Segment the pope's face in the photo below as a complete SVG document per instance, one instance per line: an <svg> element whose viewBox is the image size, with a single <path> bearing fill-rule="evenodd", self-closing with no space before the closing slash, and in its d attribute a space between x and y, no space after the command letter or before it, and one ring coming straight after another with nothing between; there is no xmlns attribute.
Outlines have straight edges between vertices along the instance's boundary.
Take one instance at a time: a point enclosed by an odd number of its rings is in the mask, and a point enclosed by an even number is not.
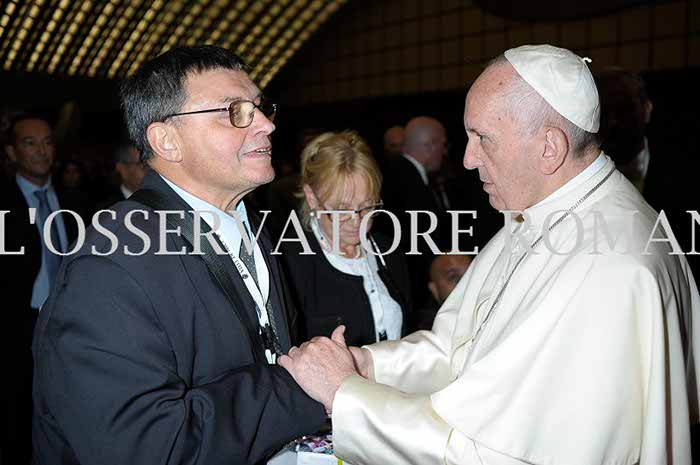
<svg viewBox="0 0 700 465"><path fill-rule="evenodd" d="M515 78L515 71L511 66L497 65L488 69L478 78L467 95L464 118L465 128L469 138L464 157L464 166L468 169L477 169L484 189L488 194L490 205L499 210L522 210L533 205L538 186L536 172L528 161L536 148L531 137L526 136L519 126L508 113L508 103L504 97L508 93L510 80Z"/></svg>
<svg viewBox="0 0 700 465"><path fill-rule="evenodd" d="M179 117L177 128L183 154L182 164L191 181L213 193L245 192L274 179L274 171L271 164L271 146L270 135L275 129L275 125L256 108L252 124L246 128L236 128L231 124L228 112L206 113ZM233 101L241 99L260 104L261 92L244 72L220 69L190 75L185 84L187 99L180 112L186 112L227 107Z"/></svg>

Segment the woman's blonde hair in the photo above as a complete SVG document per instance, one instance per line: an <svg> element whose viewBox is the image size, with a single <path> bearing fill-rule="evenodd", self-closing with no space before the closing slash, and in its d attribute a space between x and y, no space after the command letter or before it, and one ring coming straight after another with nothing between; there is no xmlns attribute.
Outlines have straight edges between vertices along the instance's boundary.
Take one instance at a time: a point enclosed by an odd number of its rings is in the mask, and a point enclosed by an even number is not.
<svg viewBox="0 0 700 465"><path fill-rule="evenodd" d="M366 141L355 131L347 130L340 133L326 132L313 139L303 150L301 156L301 189L299 195L302 200L300 216L305 227L309 227L311 209L303 193L303 185L309 185L322 203L336 194L340 198L344 197L348 179L352 176L358 174L362 176L372 199L379 199L381 190L382 178L379 168Z"/></svg>

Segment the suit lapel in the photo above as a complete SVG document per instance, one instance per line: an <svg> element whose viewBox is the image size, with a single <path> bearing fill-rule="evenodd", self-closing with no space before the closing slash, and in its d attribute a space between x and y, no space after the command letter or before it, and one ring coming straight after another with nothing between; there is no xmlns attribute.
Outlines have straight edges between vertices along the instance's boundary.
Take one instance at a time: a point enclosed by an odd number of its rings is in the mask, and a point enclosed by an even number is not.
<svg viewBox="0 0 700 465"><path fill-rule="evenodd" d="M200 241L202 253L207 257L205 261L212 277L229 300L235 314L248 331L256 357L261 357L261 352L262 343L258 335L259 324L255 310L255 304L246 287L240 275L227 255L219 255L208 240L204 239ZM141 190L151 190L156 192L169 203L168 210L183 210L187 212L192 211L192 207L188 204L162 180L156 172L152 171L146 175ZM172 220L180 229L182 239L187 243L188 253L192 251L194 216L190 214L185 214L183 219L170 216L168 221ZM207 223L200 219L202 233L209 233L211 229ZM214 238L222 250L226 250L215 233ZM134 193L134 200L139 202L138 197ZM222 271L217 273L216 269Z"/></svg>

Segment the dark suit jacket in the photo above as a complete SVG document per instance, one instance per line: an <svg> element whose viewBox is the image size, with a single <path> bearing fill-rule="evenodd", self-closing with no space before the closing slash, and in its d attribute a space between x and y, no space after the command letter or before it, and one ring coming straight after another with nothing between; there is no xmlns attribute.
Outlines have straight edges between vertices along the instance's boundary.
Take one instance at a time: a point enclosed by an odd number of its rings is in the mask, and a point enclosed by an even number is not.
<svg viewBox="0 0 700 465"><path fill-rule="evenodd" d="M650 159L642 193L645 199L657 212L664 211L674 234L684 252L692 251L692 221L691 216L687 211L700 211L700 197L698 193L696 177L700 167L698 160L699 150L697 146L690 143L683 137L665 137L660 135L656 137L649 137L649 147ZM700 258L696 255L685 255L688 261L697 284L700 284ZM695 250L700 250L700 242L696 240Z"/></svg>
<svg viewBox="0 0 700 465"><path fill-rule="evenodd" d="M33 285L41 266L42 254L42 245L40 236L37 226L29 222L28 205L14 178L0 187L0 210L10 211L4 215L5 251L17 251L24 246L24 255L0 255L5 272L0 279L0 294L8 308L24 310L30 308ZM69 244L73 242L77 235L77 225L71 216L63 215L64 223ZM62 209L74 210L74 206L63 197L60 192L56 192L60 205Z"/></svg>
<svg viewBox="0 0 700 465"><path fill-rule="evenodd" d="M91 227L81 252L63 263L52 295L40 315L35 334L34 449L38 464L191 464L224 465L261 463L285 442L321 428L325 418L323 406L309 398L282 367L266 364L253 302L232 263L229 269L238 293L229 301L199 255L158 255L158 218L151 210L148 221L136 213L133 224L151 240L150 251L138 257L125 254L124 245L136 254L142 250L145 242L126 228L122 217L140 206L129 200L116 204L117 220L104 225L119 239L117 252L103 257L90 253L92 245L100 252L109 250L111 242ZM271 275L271 292L282 348L287 352L290 340L286 319L291 311L278 263L269 253L271 246L266 239L262 245ZM156 173L149 173L142 187L154 189L181 205L184 210L192 210ZM169 251L181 250L186 241L170 233L165 244Z"/></svg>
<svg viewBox="0 0 700 465"><path fill-rule="evenodd" d="M408 252L410 248L410 218L406 211L425 210L435 213L438 217L438 229L430 235L438 248L444 248L448 242L450 229L449 216L440 209L430 188L425 185L417 169L412 163L401 156L391 163L387 169L382 194L386 209L397 215L402 229L401 246L404 252ZM418 244L418 250L422 255L407 255L406 259L412 284L412 294L413 302L422 302L428 294L427 282L430 264L434 256L430 249L423 239L419 237ZM393 228L384 215L378 215L376 226L377 230L392 238ZM430 224L427 215L419 213L417 223L419 233L427 230Z"/></svg>

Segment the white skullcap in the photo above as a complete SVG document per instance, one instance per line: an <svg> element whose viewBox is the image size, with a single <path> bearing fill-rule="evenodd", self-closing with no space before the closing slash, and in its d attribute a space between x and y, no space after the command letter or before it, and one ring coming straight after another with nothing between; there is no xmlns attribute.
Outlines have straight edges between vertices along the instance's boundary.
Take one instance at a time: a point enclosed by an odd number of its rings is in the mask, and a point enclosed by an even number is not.
<svg viewBox="0 0 700 465"><path fill-rule="evenodd" d="M586 63L592 61L588 58L581 58L568 50L548 45L529 45L510 49L504 53L505 57L521 77L541 95L547 103L565 118L578 127L592 133L597 133L599 129L600 111L598 92L592 75Z"/></svg>

